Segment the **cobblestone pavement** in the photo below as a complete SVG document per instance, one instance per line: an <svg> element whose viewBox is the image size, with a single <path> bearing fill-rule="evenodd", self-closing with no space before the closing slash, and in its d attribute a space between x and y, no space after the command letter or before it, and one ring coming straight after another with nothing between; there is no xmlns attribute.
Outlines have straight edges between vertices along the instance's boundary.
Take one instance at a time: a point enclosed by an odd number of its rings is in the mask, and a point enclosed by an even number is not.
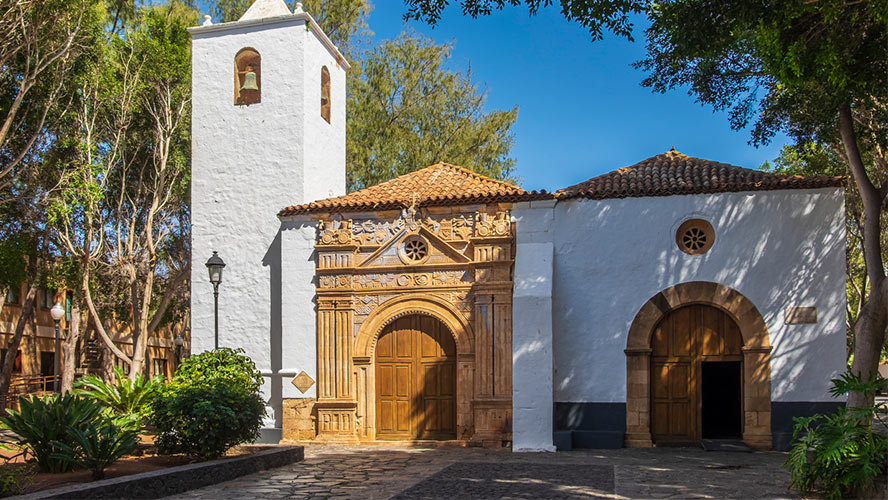
<svg viewBox="0 0 888 500"><path fill-rule="evenodd" d="M738 453L672 448L593 450L539 454L475 448L399 448L379 446L331 446L307 445L305 461L193 491L171 498L190 499L246 500L256 498L276 498L426 499L627 498L792 498L787 489L789 476L782 466L786 455L774 452Z"/></svg>

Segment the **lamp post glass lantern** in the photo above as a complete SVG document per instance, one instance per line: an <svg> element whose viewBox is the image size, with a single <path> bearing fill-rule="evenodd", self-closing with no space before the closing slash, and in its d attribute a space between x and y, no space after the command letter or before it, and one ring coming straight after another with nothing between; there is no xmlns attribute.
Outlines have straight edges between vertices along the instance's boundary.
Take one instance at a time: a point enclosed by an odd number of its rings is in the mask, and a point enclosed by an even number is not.
<svg viewBox="0 0 888 500"><path fill-rule="evenodd" d="M181 350L184 344L184 339L181 333L178 333L174 339L175 349L175 353L176 369L181 362Z"/></svg>
<svg viewBox="0 0 888 500"><path fill-rule="evenodd" d="M58 301L57 301L50 311L52 318L54 322L55 330L54 359L53 384L54 391L59 392L60 388L59 384L60 366L60 358L59 354L60 348L60 321L65 314L65 310Z"/></svg>
<svg viewBox="0 0 888 500"><path fill-rule="evenodd" d="M214 291L214 346L217 350L219 346L218 309L218 288L222 281L222 272L226 264L224 262L218 255L217 251L213 251L213 255L207 260L206 265L208 270L210 283L213 285Z"/></svg>

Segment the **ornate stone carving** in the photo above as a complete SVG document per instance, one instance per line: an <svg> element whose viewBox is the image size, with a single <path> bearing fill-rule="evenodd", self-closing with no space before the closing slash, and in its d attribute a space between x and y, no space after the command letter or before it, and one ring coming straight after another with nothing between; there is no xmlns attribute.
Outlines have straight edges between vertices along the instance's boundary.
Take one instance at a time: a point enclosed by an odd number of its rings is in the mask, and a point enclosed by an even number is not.
<svg viewBox="0 0 888 500"><path fill-rule="evenodd" d="M321 288L344 288L352 286L352 275L340 274L338 275L324 275L319 277L319 284Z"/></svg>
<svg viewBox="0 0 888 500"><path fill-rule="evenodd" d="M502 211L497 213L495 217L491 218L485 213L480 213L476 215L475 232L475 237L498 237L510 235L511 229L511 223L507 212Z"/></svg>
<svg viewBox="0 0 888 500"><path fill-rule="evenodd" d="M351 219L344 221L319 221L318 230L319 234L318 239L318 245L346 245L352 243L352 229L353 221Z"/></svg>
<svg viewBox="0 0 888 500"><path fill-rule="evenodd" d="M381 273L356 276L354 280L355 289L401 288L439 286L450 286L470 284L470 276L468 271L458 271L437 271L421 273ZM322 277L322 287L324 287L324 282Z"/></svg>

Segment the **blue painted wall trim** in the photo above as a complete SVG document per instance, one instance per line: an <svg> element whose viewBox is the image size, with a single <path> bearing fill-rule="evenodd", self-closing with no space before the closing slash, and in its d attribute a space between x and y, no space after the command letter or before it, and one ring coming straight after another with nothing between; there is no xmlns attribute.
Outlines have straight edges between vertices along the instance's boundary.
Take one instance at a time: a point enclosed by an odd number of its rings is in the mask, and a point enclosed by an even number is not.
<svg viewBox="0 0 888 500"><path fill-rule="evenodd" d="M793 431L793 417L804 417L813 415L819 413L830 413L845 405L845 402L780 402L772 401L771 406L771 426L773 449L778 450L785 451L789 449Z"/></svg>
<svg viewBox="0 0 888 500"><path fill-rule="evenodd" d="M626 403L576 402L554 402L554 427L556 447L560 450L564 450L572 448L621 448L623 444L623 438L626 428ZM570 435L570 448L567 448L566 432Z"/></svg>

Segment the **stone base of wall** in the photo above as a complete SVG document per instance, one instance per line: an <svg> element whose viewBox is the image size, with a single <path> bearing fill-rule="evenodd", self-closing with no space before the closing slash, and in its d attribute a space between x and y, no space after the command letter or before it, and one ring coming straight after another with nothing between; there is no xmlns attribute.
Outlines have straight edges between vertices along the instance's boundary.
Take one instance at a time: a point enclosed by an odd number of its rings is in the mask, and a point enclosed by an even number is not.
<svg viewBox="0 0 888 500"><path fill-rule="evenodd" d="M317 435L317 412L315 408L316 402L316 398L294 398L283 400L282 439L285 442L308 441L314 440Z"/></svg>

